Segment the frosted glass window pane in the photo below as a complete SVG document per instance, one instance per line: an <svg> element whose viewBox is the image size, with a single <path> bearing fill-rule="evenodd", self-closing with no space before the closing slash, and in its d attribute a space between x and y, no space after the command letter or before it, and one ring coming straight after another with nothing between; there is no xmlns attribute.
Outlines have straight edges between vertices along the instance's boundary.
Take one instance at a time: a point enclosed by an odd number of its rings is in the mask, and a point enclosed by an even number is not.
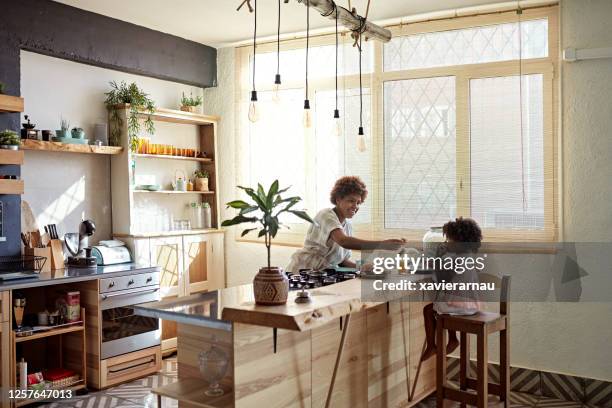
<svg viewBox="0 0 612 408"><path fill-rule="evenodd" d="M544 226L543 106L543 75L523 75L522 86L523 102L522 100L523 133L521 138L521 111L519 77L515 76L470 80L471 176L472 216L485 228L542 230Z"/></svg>
<svg viewBox="0 0 612 408"><path fill-rule="evenodd" d="M309 79L326 78L335 77L335 44L325 46L311 47L309 51ZM280 51L280 72L282 81L303 81L305 77L305 49L298 49L294 50ZM257 84L273 84L277 70L277 52L268 53L257 54L256 63L256 76ZM352 43L340 44L338 56L339 60L339 75L354 75L359 73L358 65L359 57L357 48L352 47ZM362 73L372 73L372 43L363 44L362 65ZM252 57L251 55L250 68L250 78L252 78Z"/></svg>
<svg viewBox="0 0 612 408"><path fill-rule="evenodd" d="M384 82L384 190L385 228L427 229L432 226L439 226L455 215L456 211L456 146L456 122L455 77L443 77Z"/></svg>
<svg viewBox="0 0 612 408"><path fill-rule="evenodd" d="M347 175L360 177L368 187L369 190L373 190L371 153L372 149L370 127L370 88L363 88L363 103L364 107L363 124L367 147L365 152L359 152L357 145L357 133L359 125L359 89L349 89L339 93L339 107L342 124L342 131L339 137L334 133L333 112L335 105L335 91L321 91L316 93L316 130L315 165L316 183L315 181L317 211L332 205L329 200L329 196L334 183L339 177ZM354 218L353 223L371 223L372 194L370 195Z"/></svg>
<svg viewBox="0 0 612 408"><path fill-rule="evenodd" d="M253 124L247 120L248 103L244 103L243 108L244 115L242 115L243 131L248 133L246 152L243 159L248 161L244 174L249 186L256 186L258 182L267 187L277 178L282 188L291 186L290 194L305 197L306 189L305 152L305 141L302 123L303 108L303 90L299 89L281 91L281 100L278 104L272 101L272 92L258 92L258 104L261 113L259 121ZM287 221L294 222L294 217L287 217Z"/></svg>
<svg viewBox="0 0 612 408"><path fill-rule="evenodd" d="M389 71L469 64L514 60L519 58L519 51L522 47L522 59L548 57L548 21L544 19L521 22L521 42L518 35L519 23L509 23L438 32L427 33L405 36L397 36L384 45L384 70Z"/></svg>

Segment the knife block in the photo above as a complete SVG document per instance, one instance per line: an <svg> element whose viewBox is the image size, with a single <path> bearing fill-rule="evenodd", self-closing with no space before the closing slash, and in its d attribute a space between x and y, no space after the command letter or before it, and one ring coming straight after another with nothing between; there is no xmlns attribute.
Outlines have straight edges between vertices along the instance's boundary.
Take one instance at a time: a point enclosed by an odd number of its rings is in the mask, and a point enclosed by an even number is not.
<svg viewBox="0 0 612 408"><path fill-rule="evenodd" d="M64 255L63 250L62 241L58 239L50 239L49 246L51 254L51 270L64 269Z"/></svg>
<svg viewBox="0 0 612 408"><path fill-rule="evenodd" d="M25 255L42 257L46 258L42 268L39 272L50 272L52 267L51 265L52 263L52 251L51 247L37 248L39 247L31 248L27 247L24 249Z"/></svg>

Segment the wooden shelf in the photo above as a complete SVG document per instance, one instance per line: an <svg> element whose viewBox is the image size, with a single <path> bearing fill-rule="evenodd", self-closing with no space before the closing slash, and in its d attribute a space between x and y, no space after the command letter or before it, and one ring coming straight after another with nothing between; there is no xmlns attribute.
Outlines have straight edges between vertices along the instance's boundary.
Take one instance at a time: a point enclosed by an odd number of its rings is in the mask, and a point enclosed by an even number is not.
<svg viewBox="0 0 612 408"><path fill-rule="evenodd" d="M73 385L69 386L53 387L49 389L53 390L68 390L75 391L86 388L83 378L73 383ZM15 401L15 407L19 407L42 401L53 400L52 398L41 398L37 399L23 399ZM74 394L73 397L74 399Z"/></svg>
<svg viewBox="0 0 612 408"><path fill-rule="evenodd" d="M208 389L208 383L201 379L191 378L184 378L168 385L152 389L151 393L176 400L189 405L204 408L212 408L229 407L234 405L234 399L233 390L227 385L222 383L221 387L224 391L223 396L214 397L210 397L205 394L206 389Z"/></svg>
<svg viewBox="0 0 612 408"><path fill-rule="evenodd" d="M132 154L132 156L139 158L163 159L176 160L191 161L209 163L213 163L213 160L209 158L185 157L183 156L161 155L153 154Z"/></svg>
<svg viewBox="0 0 612 408"><path fill-rule="evenodd" d="M76 323L72 326L65 327L38 332L30 336L20 337L15 336L15 343L19 343L24 342L35 340L52 336L60 335L73 332L82 331L85 329L82 321L80 325Z"/></svg>
<svg viewBox="0 0 612 408"><path fill-rule="evenodd" d="M37 140L28 139L22 140L21 149L26 150L52 151L55 152L81 153L92 154L99 154L112 155L121 153L124 149L122 147L110 146L102 146L74 144L69 144L57 142L41 141Z"/></svg>
<svg viewBox="0 0 612 408"><path fill-rule="evenodd" d="M205 125L216 124L219 120L219 116L197 114L178 110L159 108L151 115L153 120L174 123L178 123L198 125ZM127 109L129 105L123 104L115 106L120 109ZM140 115L144 116L148 116L149 114L145 112L139 112Z"/></svg>
<svg viewBox="0 0 612 408"><path fill-rule="evenodd" d="M17 194L19 195L24 193L24 180L18 180L0 179L0 194Z"/></svg>
<svg viewBox="0 0 612 408"><path fill-rule="evenodd" d="M217 228L210 228L206 229L201 229L179 230L162 231L140 232L136 232L132 234L113 234L113 236L119 238L123 237L140 238L159 237L176 236L193 235L197 235L215 233L222 233L226 230Z"/></svg>
<svg viewBox="0 0 612 408"><path fill-rule="evenodd" d="M142 190L131 190L135 193L144 193L165 194L198 194L211 195L215 193L214 191L185 191L163 190L156 191Z"/></svg>
<svg viewBox="0 0 612 408"><path fill-rule="evenodd" d="M0 164L5 165L19 165L23 164L24 154L22 150L16 150L0 149Z"/></svg>
<svg viewBox="0 0 612 408"><path fill-rule="evenodd" d="M0 94L0 112L7 113L16 113L24 111L24 99L20 97Z"/></svg>

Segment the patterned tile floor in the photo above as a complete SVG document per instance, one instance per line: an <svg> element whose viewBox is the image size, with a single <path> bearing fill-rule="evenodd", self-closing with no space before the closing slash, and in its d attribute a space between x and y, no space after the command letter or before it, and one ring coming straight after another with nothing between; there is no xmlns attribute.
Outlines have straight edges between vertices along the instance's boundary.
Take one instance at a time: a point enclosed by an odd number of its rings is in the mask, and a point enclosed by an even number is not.
<svg viewBox="0 0 612 408"><path fill-rule="evenodd" d="M157 408L157 397L151 393L149 389L176 381L177 375L177 368L176 357L175 356L164 359L161 372L135 381L102 391L92 392L83 396L78 396L72 399L37 405L42 408ZM510 408L599 408L592 405L570 402L522 393L512 392ZM416 408L436 408L435 396L432 396L416 406ZM179 404L175 400L163 398L162 403L162 408L177 408ZM495 408L504 406L494 397L490 397L489 407ZM444 408L452 408L459 407L459 403L447 402Z"/></svg>

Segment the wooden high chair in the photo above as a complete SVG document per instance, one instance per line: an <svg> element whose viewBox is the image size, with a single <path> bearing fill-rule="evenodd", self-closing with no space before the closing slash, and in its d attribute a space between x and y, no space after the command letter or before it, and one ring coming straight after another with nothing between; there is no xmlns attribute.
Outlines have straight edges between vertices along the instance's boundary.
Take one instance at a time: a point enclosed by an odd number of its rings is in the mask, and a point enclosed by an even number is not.
<svg viewBox="0 0 612 408"><path fill-rule="evenodd" d="M462 408L468 404L483 408L487 407L488 392L499 396L505 407L510 407L509 399L510 395L509 344L509 313L508 304L510 288L510 276L504 275L501 281L501 294L499 313L481 312L471 316L437 315L436 334L437 353L436 358L437 408L443 408L445 399L460 402ZM447 386L447 364L445 348L447 341L447 330L452 330L460 332L460 391ZM500 331L500 384L488 383L488 335ZM469 360L469 334L475 334L477 339L477 366L475 379L468 377ZM469 388L477 392L468 391Z"/></svg>

